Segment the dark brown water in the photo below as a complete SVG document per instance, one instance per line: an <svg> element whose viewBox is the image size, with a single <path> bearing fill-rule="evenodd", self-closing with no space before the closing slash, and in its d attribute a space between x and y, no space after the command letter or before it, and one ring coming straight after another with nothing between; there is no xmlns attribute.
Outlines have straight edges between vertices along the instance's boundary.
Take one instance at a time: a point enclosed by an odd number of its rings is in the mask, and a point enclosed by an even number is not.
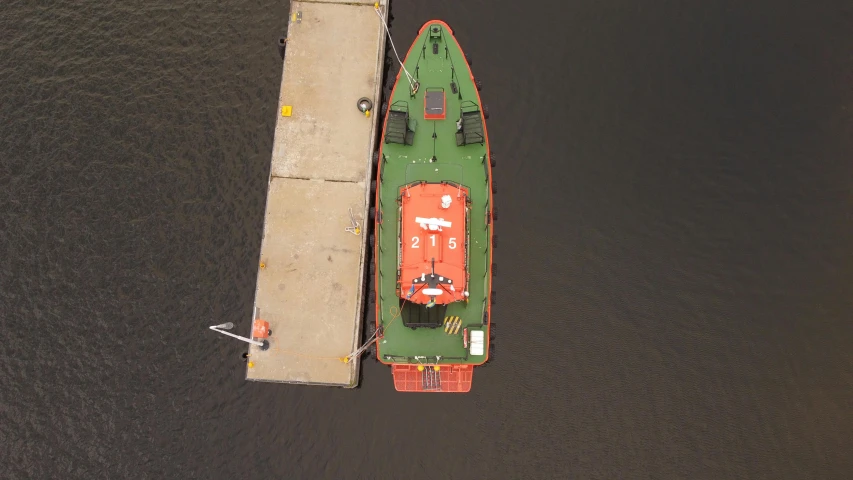
<svg viewBox="0 0 853 480"><path fill-rule="evenodd" d="M451 24L485 86L500 202L495 362L477 373L471 395L394 394L389 369L367 362L359 391L244 382L243 345L206 330L209 324L232 321L248 332L281 70L274 43L287 21L286 1L27 2L12 0L0 7L0 121L0 478L7 479L279 479L565 479L569 478L844 479L853 472L853 201L853 8L849 2L598 2L394 1L392 33L398 46L407 46L422 22L439 17Z"/></svg>

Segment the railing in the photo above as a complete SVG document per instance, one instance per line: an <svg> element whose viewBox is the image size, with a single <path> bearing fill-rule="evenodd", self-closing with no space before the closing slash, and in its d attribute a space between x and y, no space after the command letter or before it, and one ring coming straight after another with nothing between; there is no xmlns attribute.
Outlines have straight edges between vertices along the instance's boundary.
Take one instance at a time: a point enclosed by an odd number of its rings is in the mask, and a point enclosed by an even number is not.
<svg viewBox="0 0 853 480"><path fill-rule="evenodd" d="M478 143L482 145L485 141L485 138L483 134L482 115L479 106L474 102L470 100L463 100L460 104L460 115L462 122L462 132L464 141L463 145ZM474 114L478 114L480 124L476 129L480 131L471 131L466 128L466 114ZM469 137L475 141L469 142Z"/></svg>
<svg viewBox="0 0 853 480"><path fill-rule="evenodd" d="M402 251L402 204L398 207L397 238L397 267L396 269L398 282L401 273Z"/></svg>
<svg viewBox="0 0 853 480"><path fill-rule="evenodd" d="M392 104L389 110L388 116L384 133L384 139L385 143L392 143L407 144L407 139L410 128L410 119L408 106L408 102L402 100L398 100ZM391 115L395 113L403 115L401 120L398 115Z"/></svg>
<svg viewBox="0 0 853 480"><path fill-rule="evenodd" d="M406 113L408 117L409 112L408 107L408 102L403 100L399 100L391 104L390 111L397 112Z"/></svg>
<svg viewBox="0 0 853 480"><path fill-rule="evenodd" d="M460 108L462 113L472 113L480 111L479 105L474 102L470 100L463 100L460 104Z"/></svg>
<svg viewBox="0 0 853 480"><path fill-rule="evenodd" d="M413 364L418 363L425 365L432 365L437 364L441 361L445 361L449 360L454 361L468 361L468 355L455 357L445 356L407 356L401 355L383 354L382 358L389 361L396 362L404 362Z"/></svg>
<svg viewBox="0 0 853 480"><path fill-rule="evenodd" d="M462 95L460 86L459 79L456 73L455 67L452 63L452 58L451 61L451 82L450 84L452 92L457 95L459 100L462 100L463 96Z"/></svg>

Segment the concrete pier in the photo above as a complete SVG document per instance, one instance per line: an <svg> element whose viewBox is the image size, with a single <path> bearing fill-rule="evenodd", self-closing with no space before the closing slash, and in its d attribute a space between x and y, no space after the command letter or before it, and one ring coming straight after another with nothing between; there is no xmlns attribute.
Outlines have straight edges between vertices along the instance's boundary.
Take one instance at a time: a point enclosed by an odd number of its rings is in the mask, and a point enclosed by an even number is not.
<svg viewBox="0 0 853 480"><path fill-rule="evenodd" d="M265 350L250 344L246 376L247 380L354 387L358 384L359 359L346 363L341 360L360 346L365 274L365 259L372 156L378 136L377 111L380 103L386 34L372 1L311 0L306 2L292 1L278 110L253 316L269 323L269 348ZM367 116L356 107L362 96L372 100L374 110ZM361 228L358 235L346 230L352 226L350 210ZM379 1L381 13L386 16L388 0Z"/></svg>

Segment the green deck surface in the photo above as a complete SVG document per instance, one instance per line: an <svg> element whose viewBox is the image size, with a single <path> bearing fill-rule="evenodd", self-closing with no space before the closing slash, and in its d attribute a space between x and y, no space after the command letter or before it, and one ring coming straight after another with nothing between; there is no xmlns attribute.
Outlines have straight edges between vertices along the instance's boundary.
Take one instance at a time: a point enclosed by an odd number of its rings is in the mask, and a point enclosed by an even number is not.
<svg viewBox="0 0 853 480"><path fill-rule="evenodd" d="M431 23L416 39L404 62L405 67L420 84L415 97L411 97L406 73L401 70L388 109L406 102L408 109L411 129L415 131L412 145L385 142L387 123L380 143L378 191L376 209L381 215L381 224L376 225L376 254L377 320L384 329L384 338L380 339L377 350L380 361L390 364L403 363L483 364L487 359L489 343L488 318L491 277L491 225L486 221L491 197L491 185L485 119L481 123L486 142L457 146L456 132L462 101L482 108L464 55L449 31L438 23ZM396 290L398 258L398 193L401 186L418 180L435 181L448 180L462 184L470 189L471 199L469 261L469 302L451 302L444 316L459 316L463 323L456 335L446 334L443 327L411 329L403 325L402 317L397 315L402 301ZM444 88L446 100L445 120L428 120L424 118L424 96L427 89ZM463 346L462 333L465 327L485 330L486 343L484 355L471 357ZM439 38L431 38L430 33L434 25L442 28ZM455 82L459 93L453 93L450 82ZM433 42L438 43L438 54L433 54ZM429 358L417 360L414 356L424 356ZM437 161L430 162L434 154Z"/></svg>

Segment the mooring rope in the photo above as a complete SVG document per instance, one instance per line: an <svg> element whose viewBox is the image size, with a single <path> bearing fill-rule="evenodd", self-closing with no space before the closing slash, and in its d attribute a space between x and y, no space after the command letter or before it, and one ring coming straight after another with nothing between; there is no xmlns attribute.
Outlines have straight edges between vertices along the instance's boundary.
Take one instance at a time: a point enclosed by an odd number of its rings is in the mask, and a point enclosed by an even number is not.
<svg viewBox="0 0 853 480"><path fill-rule="evenodd" d="M378 336L381 327L383 331L386 329L400 316L403 307L409 299L404 299L403 304L399 307L392 305L389 309L389 311L393 316L385 327L380 326L363 345L356 350L345 357L342 357L340 360L345 363L349 363L349 361L361 355L372 344L370 343L378 342L379 338ZM393 313L396 308L397 312Z"/></svg>
<svg viewBox="0 0 853 480"><path fill-rule="evenodd" d="M405 73L409 83L410 91L415 91L414 83L415 85L417 83L412 76L405 67L396 49L385 18L380 11L379 3L374 3L375 11L379 17L384 28L387 34L394 53L402 69Z"/></svg>

